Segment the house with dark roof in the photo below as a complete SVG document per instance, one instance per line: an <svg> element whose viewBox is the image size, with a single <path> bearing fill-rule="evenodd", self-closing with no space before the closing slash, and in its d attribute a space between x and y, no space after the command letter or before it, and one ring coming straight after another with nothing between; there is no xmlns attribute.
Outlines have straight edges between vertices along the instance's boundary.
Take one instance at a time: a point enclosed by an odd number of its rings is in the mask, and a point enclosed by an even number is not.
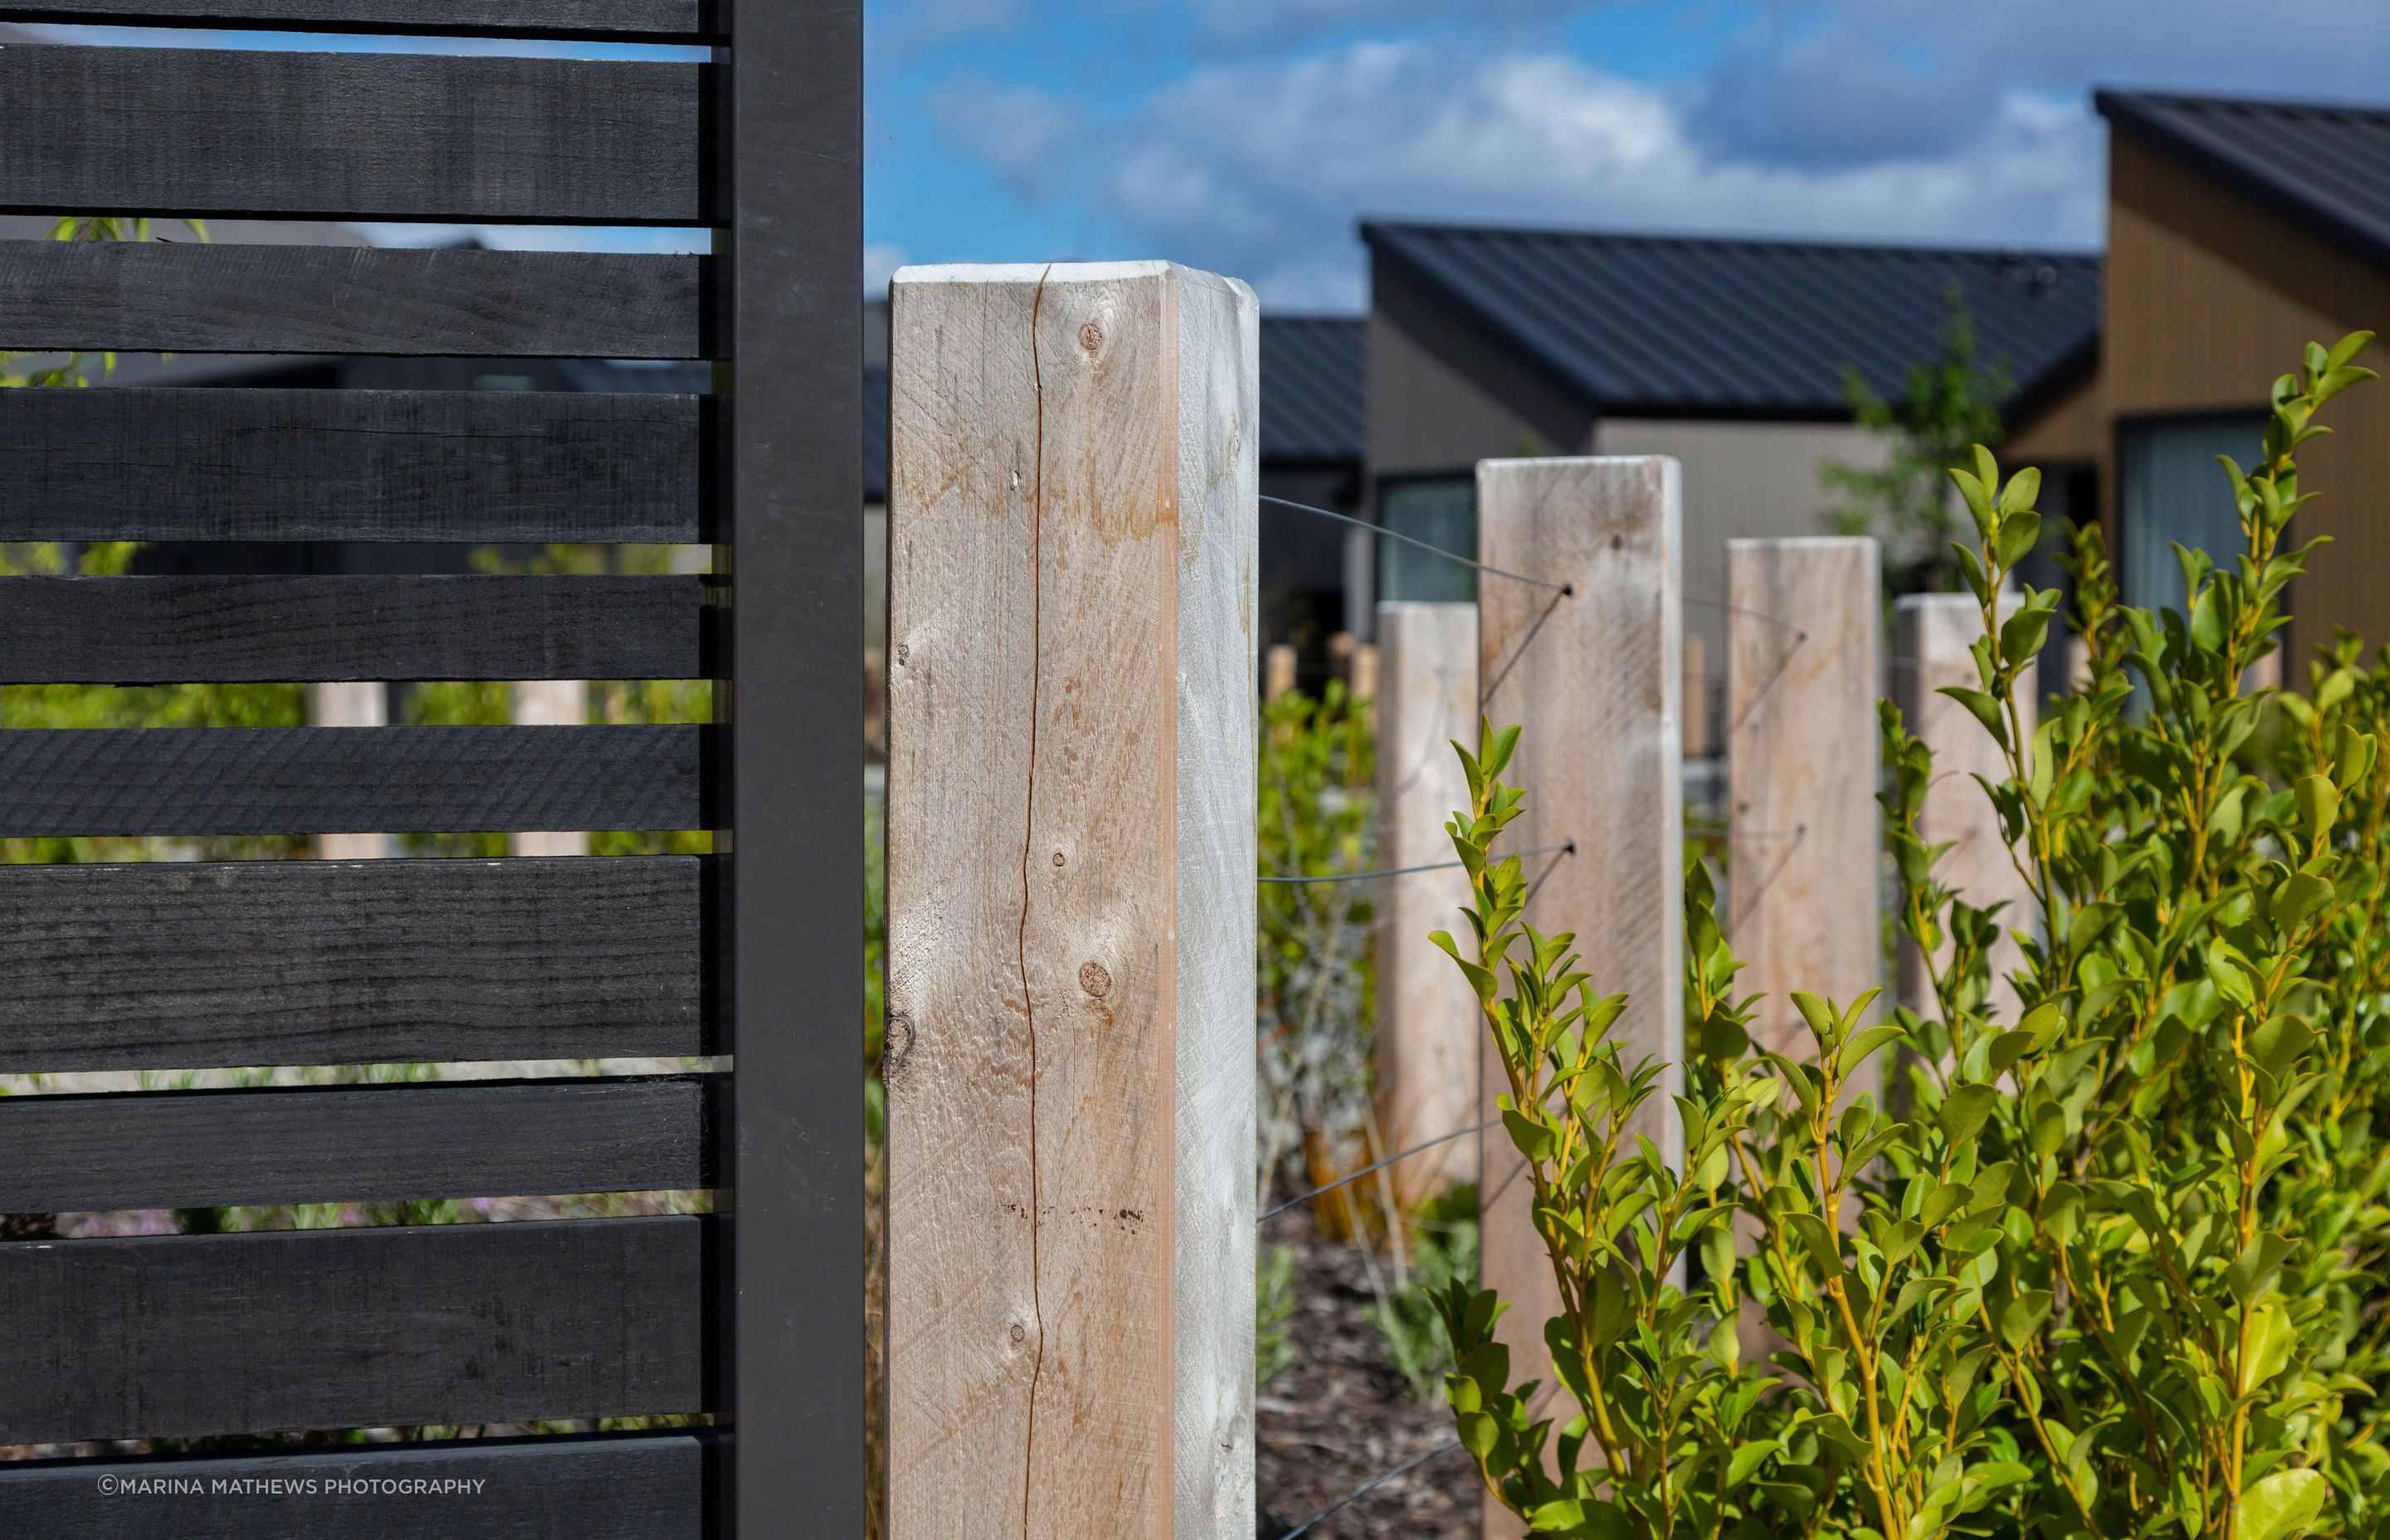
<svg viewBox="0 0 2390 1540"><path fill-rule="evenodd" d="M2226 453L2246 466L2258 456L2270 381L2294 365L2304 344L2362 328L2390 332L2390 109L2103 91L2095 99L2110 128L2109 297L2097 370L2060 443L2052 432L2033 447L2088 455L2102 467L2103 513L2126 596L2135 603L2181 605L2180 578L2169 543L2229 551L2240 545L2235 509L2213 457ZM2339 398L2328 410L2335 431L2302 453L2303 489L2322 494L2302 533L2333 539L2291 592L2290 678L2302 679L2306 654L2345 624L2381 645L2390 633L2390 391L2377 386Z"/></svg>
<svg viewBox="0 0 2390 1540"><path fill-rule="evenodd" d="M1351 516L1361 512L1368 418L1364 321L1358 316L1264 315L1260 339L1260 425L1261 491L1266 494ZM1312 686L1330 672L1327 639L1339 631L1360 633L1367 622L1350 611L1348 597L1366 590L1376 541L1365 530L1273 506L1261 522L1261 618L1266 642L1292 644Z"/></svg>
<svg viewBox="0 0 2390 1540"><path fill-rule="evenodd" d="M1911 368L1938 357L1950 292L1962 296L1986 354L2005 358L2017 387L2010 416L2028 432L2043 417L2073 411L2096 366L2103 288L2096 254L1744 240L1373 222L1361 230L1370 259L1368 482L1375 516L1385 527L1465 553L1475 546L1473 465L1482 458L1528 455L1670 455L1683 462L1686 594L1694 599L1723 600L1725 543L1731 537L1816 534L1831 500L1819 478L1825 462L1881 463L1881 443L1855 424L1844 376L1853 367L1876 393L1901 400ZM1468 571L1383 541L1373 577L1381 598L1463 599L1474 593ZM2088 452L2053 476L2052 504L2093 500ZM1705 607L1685 616L1715 674L1725 660L1720 615Z"/></svg>

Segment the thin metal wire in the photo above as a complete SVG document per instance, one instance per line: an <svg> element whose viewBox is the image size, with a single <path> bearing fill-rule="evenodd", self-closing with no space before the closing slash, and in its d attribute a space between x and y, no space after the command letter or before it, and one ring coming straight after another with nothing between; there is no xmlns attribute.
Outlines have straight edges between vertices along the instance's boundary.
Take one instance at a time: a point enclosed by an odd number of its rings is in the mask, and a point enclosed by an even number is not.
<svg viewBox="0 0 2390 1540"><path fill-rule="evenodd" d="M1688 596L1683 597L1683 603L1725 612L1742 615L1792 631L1805 642L1809 635L1805 630L1795 623L1764 612L1719 600L1701 597Z"/></svg>
<svg viewBox="0 0 2390 1540"><path fill-rule="evenodd" d="M1336 1190L1411 1157L1468 1136L1485 1131L1498 1124L1500 1120L1497 1117L1412 1147L1329 1184L1300 1195L1262 1214L1258 1223L1263 1223L1299 1205Z"/></svg>
<svg viewBox="0 0 2390 1540"><path fill-rule="evenodd" d="M1258 501L1316 515L1366 530L1376 536L1406 544L1475 571L1573 596L1575 592L1574 584L1555 582L1502 570L1352 516L1277 496L1263 494Z"/></svg>
<svg viewBox="0 0 2390 1540"><path fill-rule="evenodd" d="M1463 867L1463 862L1455 860L1410 866L1356 873L1313 876L1271 876L1256 879L1263 885L1305 885L1357 881ZM1503 853L1497 860L1512 855L1525 856L1559 853L1573 853L1575 848L1574 841L1563 843Z"/></svg>
<svg viewBox="0 0 2390 1540"><path fill-rule="evenodd" d="M1458 1438L1453 1438L1373 1478L1279 1536L1278 1540L1296 1540L1317 1525L1384 1484L1440 1457L1463 1447Z"/></svg>
<svg viewBox="0 0 2390 1540"><path fill-rule="evenodd" d="M1509 674L1526 655L1566 595L1556 596L1544 609L1523 637L1491 680L1479 692L1479 711L1481 715L1486 714L1490 701Z"/></svg>

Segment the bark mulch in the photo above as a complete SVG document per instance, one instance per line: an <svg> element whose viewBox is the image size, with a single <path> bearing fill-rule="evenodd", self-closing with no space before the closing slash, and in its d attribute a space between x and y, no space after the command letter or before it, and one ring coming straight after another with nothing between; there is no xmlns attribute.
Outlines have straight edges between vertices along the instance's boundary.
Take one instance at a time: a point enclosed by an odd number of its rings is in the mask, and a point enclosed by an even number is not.
<svg viewBox="0 0 2390 1540"><path fill-rule="evenodd" d="M1384 1342L1363 1311L1375 1299L1362 1258L1353 1244L1324 1239L1317 1233L1306 1206L1280 1215L1263 1227L1262 1245L1288 1245L1295 1250L1295 1314L1288 1326L1294 1359L1257 1399L1257 1478L1261 1514L1258 1540L1273 1540L1381 1473L1451 1441L1451 1416L1441 1399L1417 1401L1403 1380L1383 1363ZM1476 1540L1480 1485L1468 1456L1455 1448L1387 1482L1304 1534L1309 1540Z"/></svg>

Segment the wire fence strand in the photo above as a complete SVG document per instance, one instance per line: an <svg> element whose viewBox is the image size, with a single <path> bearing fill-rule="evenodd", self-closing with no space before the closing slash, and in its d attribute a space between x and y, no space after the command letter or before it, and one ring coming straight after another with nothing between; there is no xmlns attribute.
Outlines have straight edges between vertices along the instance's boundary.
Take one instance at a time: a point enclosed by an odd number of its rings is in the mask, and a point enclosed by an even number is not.
<svg viewBox="0 0 2390 1540"><path fill-rule="evenodd" d="M1459 868L1465 864L1458 860L1395 868L1390 868L1356 873L1304 876L1266 876L1256 879L1259 885L1308 885L1350 882ZM1505 853L1500 859L1510 855L1527 856L1557 853L1567 853L1575 851L1574 841Z"/></svg>
<svg viewBox="0 0 2390 1540"><path fill-rule="evenodd" d="M1319 1524L1382 1485L1398 1478L1438 1457L1463 1448L1457 1436L1380 1474L1284 1533L1277 1540L1297 1540Z"/></svg>
<svg viewBox="0 0 2390 1540"><path fill-rule="evenodd" d="M1380 538L1395 541L1430 553L1456 564L1492 575L1571 596L1575 593L1574 584L1534 577L1497 568L1351 515L1277 496L1262 494L1259 502L1311 514L1363 529Z"/></svg>
<svg viewBox="0 0 2390 1540"><path fill-rule="evenodd" d="M1800 639L1805 641L1808 635L1805 629L1796 623L1765 612L1721 600L1695 596L1685 596L1681 601L1685 604L1748 617L1791 631Z"/></svg>
<svg viewBox="0 0 2390 1540"><path fill-rule="evenodd" d="M1326 1195L1409 1158L1466 1136L1491 1129L1501 1121L1496 1117L1411 1147L1321 1187L1304 1193L1262 1214L1256 1223L1263 1223L1304 1203Z"/></svg>

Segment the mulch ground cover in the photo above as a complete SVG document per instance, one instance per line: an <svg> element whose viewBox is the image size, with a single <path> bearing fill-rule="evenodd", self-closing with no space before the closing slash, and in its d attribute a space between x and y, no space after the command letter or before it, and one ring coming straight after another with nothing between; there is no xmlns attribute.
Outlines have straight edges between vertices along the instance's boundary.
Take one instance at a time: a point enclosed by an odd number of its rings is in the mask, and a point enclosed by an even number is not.
<svg viewBox="0 0 2390 1540"><path fill-rule="evenodd" d="M1363 1259L1353 1244L1324 1239L1316 1232L1307 1207L1271 1219L1263 1230L1262 1244L1290 1246L1295 1252L1296 1311L1288 1328L1295 1357L1257 1400L1257 1477L1261 1513L1258 1540L1274 1540L1386 1470L1436 1449L1452 1439L1451 1415L1440 1398L1421 1402L1385 1362L1383 1340L1363 1313L1375 1297ZM1306 1540L1472 1540L1478 1532L1480 1485L1468 1457L1455 1448L1386 1482L1304 1534Z"/></svg>

